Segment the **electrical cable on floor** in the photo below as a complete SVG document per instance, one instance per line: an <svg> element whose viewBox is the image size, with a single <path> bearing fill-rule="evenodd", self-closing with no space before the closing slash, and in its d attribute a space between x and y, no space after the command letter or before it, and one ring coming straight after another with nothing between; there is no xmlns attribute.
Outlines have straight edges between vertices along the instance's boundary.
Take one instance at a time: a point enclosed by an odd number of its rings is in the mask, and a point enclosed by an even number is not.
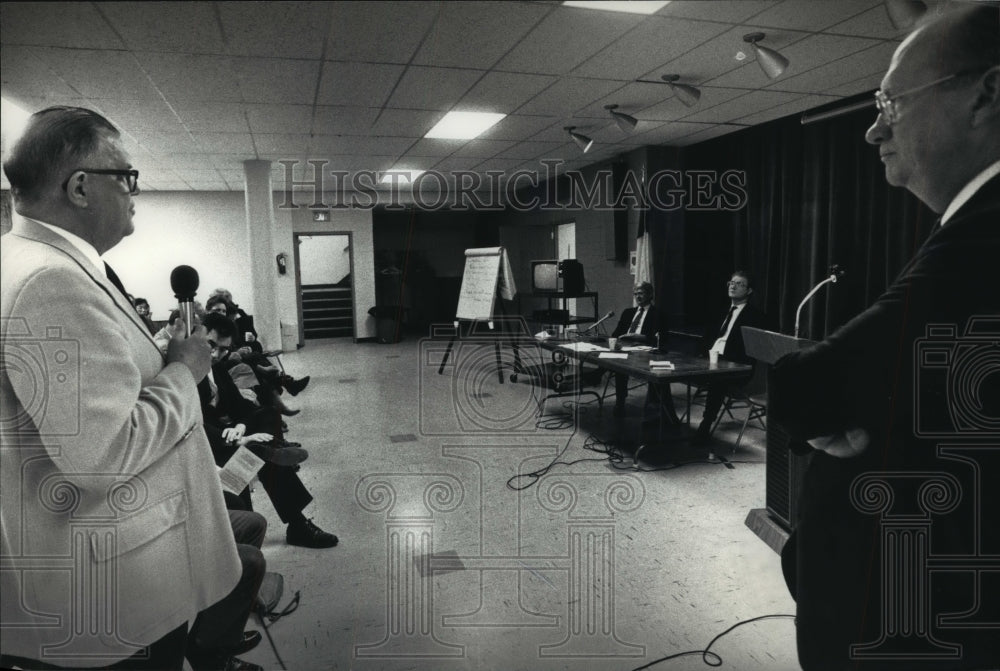
<svg viewBox="0 0 1000 671"><path fill-rule="evenodd" d="M634 669L631 671L642 671L662 662L682 657L701 654L703 663L708 666L717 667L723 665L723 659L719 654L711 651L713 644L724 636L742 625L769 619L795 619L795 615L785 614L771 614L740 621L714 637L703 650L696 650L686 651L662 657Z"/></svg>

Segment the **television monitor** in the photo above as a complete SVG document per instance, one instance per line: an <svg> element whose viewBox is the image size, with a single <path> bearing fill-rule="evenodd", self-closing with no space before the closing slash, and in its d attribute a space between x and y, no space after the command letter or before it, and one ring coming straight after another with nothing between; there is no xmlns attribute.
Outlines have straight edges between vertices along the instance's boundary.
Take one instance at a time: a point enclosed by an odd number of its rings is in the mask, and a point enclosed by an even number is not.
<svg viewBox="0 0 1000 671"><path fill-rule="evenodd" d="M558 292L560 288L559 277L559 260L533 260L531 263L531 269L532 291L535 293Z"/></svg>

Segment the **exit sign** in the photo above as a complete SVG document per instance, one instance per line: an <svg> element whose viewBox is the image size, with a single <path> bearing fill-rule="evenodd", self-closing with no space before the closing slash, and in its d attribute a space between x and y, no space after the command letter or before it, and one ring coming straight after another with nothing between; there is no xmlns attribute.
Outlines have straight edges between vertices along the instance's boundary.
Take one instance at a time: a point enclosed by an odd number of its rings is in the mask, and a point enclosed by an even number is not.
<svg viewBox="0 0 1000 671"><path fill-rule="evenodd" d="M313 220L317 222L330 222L330 211L313 211Z"/></svg>

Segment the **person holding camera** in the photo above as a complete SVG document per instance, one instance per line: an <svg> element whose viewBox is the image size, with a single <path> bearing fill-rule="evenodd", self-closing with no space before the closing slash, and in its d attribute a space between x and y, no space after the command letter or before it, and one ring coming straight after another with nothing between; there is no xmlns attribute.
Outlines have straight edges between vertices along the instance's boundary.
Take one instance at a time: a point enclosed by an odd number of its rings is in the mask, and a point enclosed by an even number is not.
<svg viewBox="0 0 1000 671"><path fill-rule="evenodd" d="M798 523L782 554L782 567L796 603L797 652L803 669L993 669L999 660L995 623L1000 621L997 570L976 571L985 556L1000 553L1000 506L995 479L998 433L996 327L1000 306L995 267L1000 254L1000 10L996 5L956 5L910 33L895 51L876 98L878 114L865 139L878 148L888 183L908 190L941 217L915 256L874 304L819 343L781 358L770 373L768 418L797 439L792 448L811 456L802 490ZM945 365L950 373L927 376L928 367ZM925 358L928 340L937 341L935 357ZM926 430L929 412L935 418L933 431Z"/></svg>

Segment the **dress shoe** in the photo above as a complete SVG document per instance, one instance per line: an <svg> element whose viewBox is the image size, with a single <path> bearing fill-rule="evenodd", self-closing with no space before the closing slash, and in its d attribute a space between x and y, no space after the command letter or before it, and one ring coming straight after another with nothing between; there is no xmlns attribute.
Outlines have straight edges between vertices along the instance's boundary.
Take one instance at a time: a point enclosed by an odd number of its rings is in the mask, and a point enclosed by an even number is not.
<svg viewBox="0 0 1000 671"><path fill-rule="evenodd" d="M297 396L297 394L306 388L310 380L310 376L306 376L297 380L287 375L281 378L283 387L293 396Z"/></svg>
<svg viewBox="0 0 1000 671"><path fill-rule="evenodd" d="M237 645L228 650L228 653L233 656L243 654L253 649L261 642L262 638L261 633L257 629L243 632L242 641Z"/></svg>
<svg viewBox="0 0 1000 671"><path fill-rule="evenodd" d="M327 548L336 546L338 542L337 536L324 531L318 527L308 518L301 521L288 524L286 532L286 542L291 545L312 548Z"/></svg>
<svg viewBox="0 0 1000 671"><path fill-rule="evenodd" d="M302 409L290 409L285 407L280 410L280 413L284 416L292 417L300 413Z"/></svg>
<svg viewBox="0 0 1000 671"><path fill-rule="evenodd" d="M293 466L305 460L308 456L308 452L304 449L300 447L279 447L269 444L251 441L246 444L247 449L263 460L281 466Z"/></svg>
<svg viewBox="0 0 1000 671"><path fill-rule="evenodd" d="M282 440L279 446L286 448L300 448L302 447L301 443L287 440Z"/></svg>

